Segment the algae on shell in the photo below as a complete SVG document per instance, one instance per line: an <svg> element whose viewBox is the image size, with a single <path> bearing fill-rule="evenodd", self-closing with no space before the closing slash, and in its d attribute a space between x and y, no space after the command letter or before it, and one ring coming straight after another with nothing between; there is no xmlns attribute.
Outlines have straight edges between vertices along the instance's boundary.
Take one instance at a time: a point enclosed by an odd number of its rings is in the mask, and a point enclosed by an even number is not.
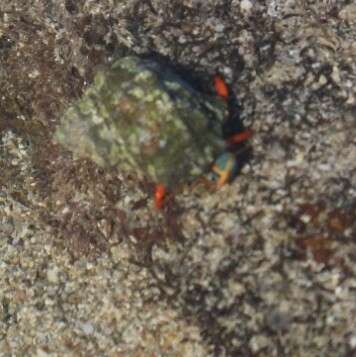
<svg viewBox="0 0 356 357"><path fill-rule="evenodd" d="M206 95L196 90L169 67L153 60L130 56L113 61L108 69L98 71L91 86L86 90L83 96L66 111L55 134L55 139L78 157L88 157L101 166L117 166L121 172L134 174L171 187L179 182L204 173L217 155L225 149L221 133L221 125L226 115L226 103L220 98Z"/></svg>

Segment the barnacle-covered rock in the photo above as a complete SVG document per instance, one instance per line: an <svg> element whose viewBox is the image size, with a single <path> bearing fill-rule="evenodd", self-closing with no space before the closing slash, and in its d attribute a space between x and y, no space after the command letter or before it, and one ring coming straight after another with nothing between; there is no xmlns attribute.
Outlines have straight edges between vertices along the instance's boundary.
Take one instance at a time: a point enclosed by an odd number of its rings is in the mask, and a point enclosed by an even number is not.
<svg viewBox="0 0 356 357"><path fill-rule="evenodd" d="M153 181L162 183L170 187L180 181L203 173L214 160L217 154L224 150L224 143L221 136L221 124L226 115L226 104L222 99L208 96L196 90L169 67L153 60L130 56L115 60L108 69L98 71L92 84L86 91L83 96L66 111L55 134L55 139L79 157L88 157L101 166L117 166L122 173L136 174L141 178L146 177Z"/></svg>

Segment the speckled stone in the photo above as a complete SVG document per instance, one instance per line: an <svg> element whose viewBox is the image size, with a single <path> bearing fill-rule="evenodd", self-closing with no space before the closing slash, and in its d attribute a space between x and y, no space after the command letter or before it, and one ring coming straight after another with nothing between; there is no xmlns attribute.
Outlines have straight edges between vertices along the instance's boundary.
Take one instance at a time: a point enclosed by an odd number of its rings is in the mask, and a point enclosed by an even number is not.
<svg viewBox="0 0 356 357"><path fill-rule="evenodd" d="M181 356L354 356L356 352L356 256L356 167L355 118L356 28L353 24L350 0L301 1L297 0L250 1L253 5L249 13L241 13L241 0L121 1L66 0L46 1L1 1L0 44L0 138L0 350L4 357L30 355L80 355L133 357L154 355ZM129 189L130 182L85 160L75 161L52 141L53 130L63 112L93 79L95 65L109 63L116 49L125 56L125 45L131 53L146 54L155 51L173 61L202 73L223 73L240 100L242 120L254 129L253 156L237 181L216 192L202 192L190 187L176 194L176 203L161 215L153 212L144 193ZM97 251L96 260L86 256L83 247ZM130 227L127 216L136 223Z"/></svg>

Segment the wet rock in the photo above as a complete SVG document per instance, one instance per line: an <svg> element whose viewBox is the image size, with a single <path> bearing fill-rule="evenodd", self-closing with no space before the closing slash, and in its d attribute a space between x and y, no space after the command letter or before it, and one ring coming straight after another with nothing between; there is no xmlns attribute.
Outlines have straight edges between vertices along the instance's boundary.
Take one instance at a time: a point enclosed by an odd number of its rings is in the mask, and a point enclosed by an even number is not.
<svg viewBox="0 0 356 357"><path fill-rule="evenodd" d="M351 25L351 24L355 25L356 23L356 5L354 4L349 4L342 9L339 14L340 18L345 21Z"/></svg>

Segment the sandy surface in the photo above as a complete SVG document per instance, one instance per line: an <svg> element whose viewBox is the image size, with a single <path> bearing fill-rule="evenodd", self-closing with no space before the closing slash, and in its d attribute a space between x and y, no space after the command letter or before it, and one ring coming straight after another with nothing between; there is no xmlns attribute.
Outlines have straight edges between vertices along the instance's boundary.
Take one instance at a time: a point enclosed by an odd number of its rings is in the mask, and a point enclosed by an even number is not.
<svg viewBox="0 0 356 357"><path fill-rule="evenodd" d="M0 356L48 355L123 356L349 356L356 352L356 272L355 268L356 220L356 122L356 6L349 1L220 1L176 0L30 1L16 0L0 5ZM200 185L188 185L178 189L174 199L161 214L152 209L152 184L137 181L116 170L102 170L87 160L76 160L52 141L53 132L63 112L91 81L96 67L126 53L145 54L158 53L175 65L194 72L209 87L213 73L220 72L230 84L241 106L241 117L255 132L252 158L234 182L217 192Z"/></svg>

